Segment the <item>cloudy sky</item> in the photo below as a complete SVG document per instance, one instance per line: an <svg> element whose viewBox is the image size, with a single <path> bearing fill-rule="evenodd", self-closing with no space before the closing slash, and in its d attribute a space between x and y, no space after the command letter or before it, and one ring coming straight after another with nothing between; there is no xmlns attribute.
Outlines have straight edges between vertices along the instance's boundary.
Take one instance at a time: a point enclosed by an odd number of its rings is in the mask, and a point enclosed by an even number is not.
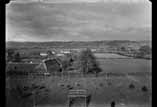
<svg viewBox="0 0 157 107"><path fill-rule="evenodd" d="M41 2L21 3L17 2L13 2L7 5L6 10L6 41L81 41L104 40L151 40L151 8L152 4L146 0L45 0L44 4ZM34 1L30 0L28 1Z"/></svg>

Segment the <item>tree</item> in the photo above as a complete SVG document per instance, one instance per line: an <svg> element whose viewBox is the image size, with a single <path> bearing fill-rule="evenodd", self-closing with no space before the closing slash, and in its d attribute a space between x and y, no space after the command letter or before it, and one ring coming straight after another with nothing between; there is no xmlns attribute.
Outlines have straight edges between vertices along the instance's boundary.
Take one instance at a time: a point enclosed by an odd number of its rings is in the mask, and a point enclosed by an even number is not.
<svg viewBox="0 0 157 107"><path fill-rule="evenodd" d="M68 67L72 66L71 65L70 61L68 60L62 60L62 67L64 71L68 69Z"/></svg>
<svg viewBox="0 0 157 107"><path fill-rule="evenodd" d="M145 46L141 46L139 49L139 54L140 56L144 56L150 54L151 54L152 49L147 45L143 45Z"/></svg>
<svg viewBox="0 0 157 107"><path fill-rule="evenodd" d="M69 70L69 68L73 68L74 63L73 65L74 61L76 61L75 57L76 56L71 53L68 54L67 55L66 53L65 58L62 59L62 66L64 70Z"/></svg>
<svg viewBox="0 0 157 107"><path fill-rule="evenodd" d="M144 52L146 54L150 54L151 52L151 48L147 45L143 45L145 46L141 46L139 50L140 52Z"/></svg>
<svg viewBox="0 0 157 107"><path fill-rule="evenodd" d="M17 52L14 57L14 61L16 62L20 62L21 61L21 57L19 52Z"/></svg>
<svg viewBox="0 0 157 107"><path fill-rule="evenodd" d="M49 50L48 49L47 54L49 58L53 58L54 56L54 54Z"/></svg>
<svg viewBox="0 0 157 107"><path fill-rule="evenodd" d="M120 49L122 51L126 51L126 48L122 46Z"/></svg>
<svg viewBox="0 0 157 107"><path fill-rule="evenodd" d="M80 54L79 59L78 57L79 63L79 68L80 68L82 73L85 74L91 73L95 73L97 77L97 74L102 71L101 70L99 67L95 57L91 51L90 49L85 49L87 50L83 50Z"/></svg>
<svg viewBox="0 0 157 107"><path fill-rule="evenodd" d="M7 59L9 61L13 61L14 59L15 50L13 49L8 49L7 52L7 56L8 54Z"/></svg>

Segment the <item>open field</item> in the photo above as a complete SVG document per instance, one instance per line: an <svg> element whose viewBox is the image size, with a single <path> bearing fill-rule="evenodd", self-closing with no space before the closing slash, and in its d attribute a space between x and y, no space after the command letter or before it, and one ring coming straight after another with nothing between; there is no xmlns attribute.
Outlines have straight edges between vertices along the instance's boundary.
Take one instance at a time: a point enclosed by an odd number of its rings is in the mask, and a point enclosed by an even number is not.
<svg viewBox="0 0 157 107"><path fill-rule="evenodd" d="M94 55L98 58L113 58L111 59L120 58L129 58L129 57L116 54L110 53L94 53Z"/></svg>
<svg viewBox="0 0 157 107"><path fill-rule="evenodd" d="M151 68L152 64L151 60L135 59L130 59L126 58L128 59L97 59L99 63L101 68L102 68L104 72L110 72L117 73L115 72L122 73L130 73L128 72L132 73L134 72L135 73L141 72L142 73L151 72Z"/></svg>
<svg viewBox="0 0 157 107"><path fill-rule="evenodd" d="M82 89L87 89L90 94L92 95L91 104L94 104L88 107L100 107L97 105L101 105L108 104L114 100L118 104L123 103L127 105L134 105L132 104L139 105L149 105L151 101L151 85L150 80L151 82L151 77L149 76L141 76L143 77L138 76L134 76L126 77L128 76L124 77L114 77L110 78L102 77L94 78L96 77L90 78L92 77L80 78L67 78L62 79L59 77L50 77L43 79L39 78L35 80L31 80L26 83L32 82L38 84L43 85L49 89L48 94L45 94L44 91L37 95L36 96L36 101L37 105L43 106L43 107L48 104L53 106L54 107L58 105L63 105L59 107L65 107L67 104L68 99L67 101L68 90L70 90L66 87L69 85L73 87L73 89L78 89L78 88ZM28 104L31 107L32 102L31 98L20 99L16 101L15 100L17 99L11 100L13 101L8 104L14 105L15 103L16 107L20 107L21 106L19 102L24 102L21 104L25 104L29 107ZM147 86L149 90L148 92L143 92L142 93L141 88L143 85ZM135 85L135 89L129 89L129 84L131 84L131 83ZM80 84L80 86L75 86L76 82ZM22 82L25 87L27 85L23 83L25 82ZM65 84L63 86L59 85L61 84Z"/></svg>
<svg viewBox="0 0 157 107"><path fill-rule="evenodd" d="M10 82L8 78L6 83L10 83L10 86L8 89L10 89L14 87L18 84L22 85L23 86L31 86L31 84L36 83L34 84L43 86L47 87L37 95L36 96L36 104L40 107L66 107L68 99L67 100L68 90L68 86L72 87L74 89L87 89L89 94L93 95L92 96L91 103L90 101L89 107L104 107L102 106L109 107L110 101L116 101L117 107L151 107L151 98L152 94L151 87L151 61L149 60L123 59L99 59L100 66L102 67L103 71L97 78L94 76L88 76L84 77L80 76L74 77L71 75L67 75L62 77L56 76L43 77L43 76L39 77L39 76L33 78L21 77L16 77L10 78ZM11 96L13 97L8 97L8 107L32 107L33 101L32 96L27 98L18 98ZM126 75L115 75L107 76L106 77L105 72L111 72L111 70L113 74L115 73L124 74ZM141 91L142 86L146 86L149 90L146 92ZM136 88L130 90L129 85L134 83L135 87ZM135 73L134 75L128 74L130 73ZM138 73L142 73L143 74L138 74ZM76 84L76 83L80 85L76 85Z"/></svg>

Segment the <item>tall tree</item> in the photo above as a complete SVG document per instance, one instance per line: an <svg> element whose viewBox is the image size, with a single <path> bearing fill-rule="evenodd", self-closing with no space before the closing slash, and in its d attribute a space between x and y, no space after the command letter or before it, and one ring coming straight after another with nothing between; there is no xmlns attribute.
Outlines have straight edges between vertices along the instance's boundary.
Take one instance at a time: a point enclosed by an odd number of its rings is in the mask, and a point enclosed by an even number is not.
<svg viewBox="0 0 157 107"><path fill-rule="evenodd" d="M7 60L9 61L13 61L14 57L15 51L14 49L7 49Z"/></svg>
<svg viewBox="0 0 157 107"><path fill-rule="evenodd" d="M19 52L17 52L14 57L14 61L17 62L21 62L21 57Z"/></svg>
<svg viewBox="0 0 157 107"><path fill-rule="evenodd" d="M79 66L81 70L82 73L85 74L91 73L95 73L97 77L97 74L102 71L101 70L99 67L95 57L90 49L85 49L87 50L83 50L80 54L79 59Z"/></svg>
<svg viewBox="0 0 157 107"><path fill-rule="evenodd" d="M139 49L139 56L143 57L144 56L150 54L151 54L152 50L148 45L143 45L145 46L141 46Z"/></svg>

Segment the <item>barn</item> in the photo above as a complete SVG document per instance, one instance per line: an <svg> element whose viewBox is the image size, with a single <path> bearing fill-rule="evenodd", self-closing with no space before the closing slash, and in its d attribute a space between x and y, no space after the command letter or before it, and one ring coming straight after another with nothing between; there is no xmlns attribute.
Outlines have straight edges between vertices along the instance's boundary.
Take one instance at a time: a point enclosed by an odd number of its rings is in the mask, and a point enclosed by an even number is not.
<svg viewBox="0 0 157 107"><path fill-rule="evenodd" d="M46 69L42 63L41 64L37 63L8 63L6 67L6 73L8 74L12 74L10 75L15 74L19 74L23 75L34 74L32 73L37 74L41 74L46 72Z"/></svg>
<svg viewBox="0 0 157 107"><path fill-rule="evenodd" d="M62 64L60 59L58 58L51 58L53 59L48 59L44 60L45 66L46 64L47 72L48 72L52 74L54 74L62 72Z"/></svg>

